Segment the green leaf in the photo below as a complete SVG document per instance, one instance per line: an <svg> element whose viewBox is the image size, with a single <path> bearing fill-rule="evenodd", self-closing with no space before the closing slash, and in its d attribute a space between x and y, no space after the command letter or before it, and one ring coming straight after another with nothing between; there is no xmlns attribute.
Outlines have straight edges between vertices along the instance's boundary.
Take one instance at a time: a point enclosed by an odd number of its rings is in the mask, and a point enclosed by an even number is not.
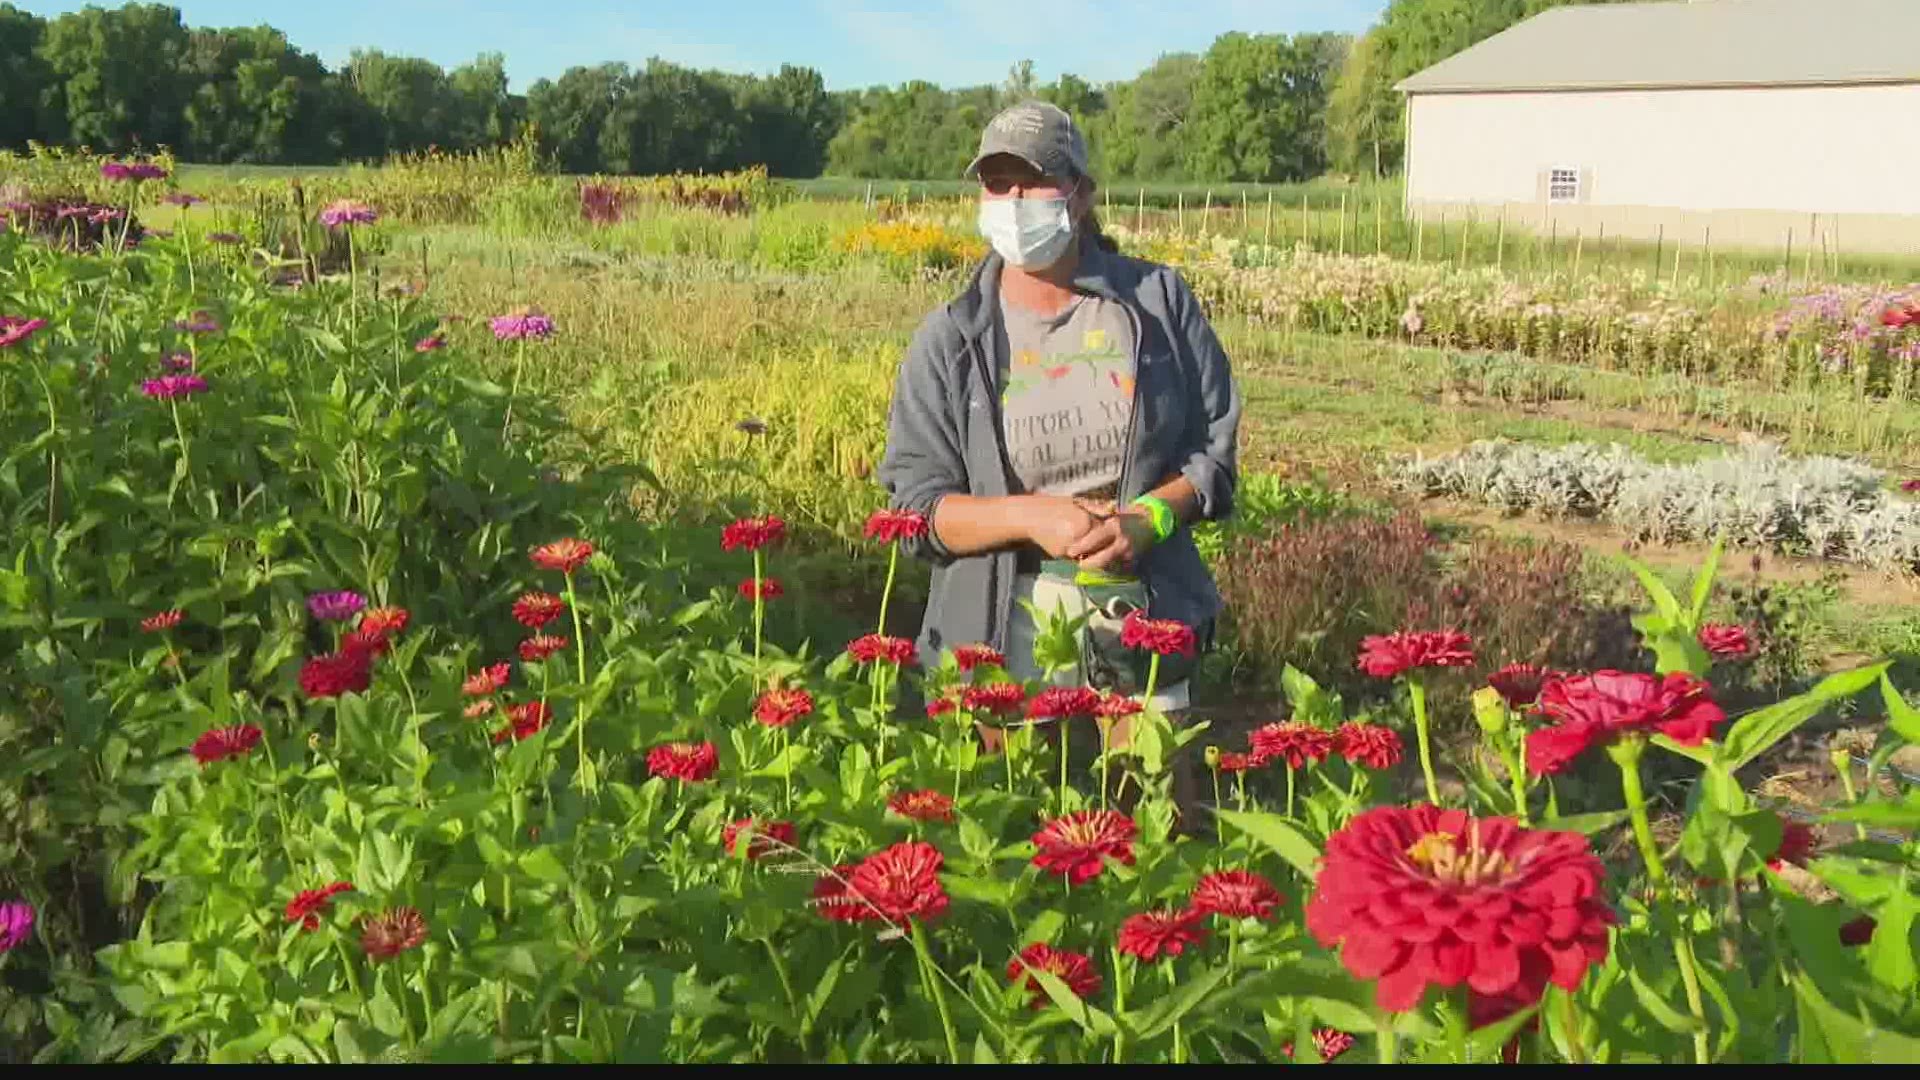
<svg viewBox="0 0 1920 1080"><path fill-rule="evenodd" d="M559 859L551 846L541 846L522 855L519 861L520 869L537 880L551 884L562 885L568 882L570 875L566 867Z"/></svg>
<svg viewBox="0 0 1920 1080"><path fill-rule="evenodd" d="M1725 549L1726 535L1724 531L1716 536L1706 561L1696 575L1693 582L1689 618L1690 629L1697 632L1705 613L1719 565Z"/></svg>
<svg viewBox="0 0 1920 1080"><path fill-rule="evenodd" d="M1628 977L1636 998L1652 1019L1668 1030L1678 1034L1690 1034L1699 1026L1697 1021L1675 1009L1662 999L1641 977L1637 971L1629 970Z"/></svg>
<svg viewBox="0 0 1920 1080"><path fill-rule="evenodd" d="M1650 743L1668 751L1687 758L1703 765L1709 765L1713 763L1716 744L1710 741L1697 746L1683 746L1664 734L1655 733L1649 740Z"/></svg>
<svg viewBox="0 0 1920 1080"><path fill-rule="evenodd" d="M1625 562L1654 603L1659 616L1671 627L1680 621L1681 611L1678 601L1673 594L1654 572L1637 560L1626 558Z"/></svg>
<svg viewBox="0 0 1920 1080"><path fill-rule="evenodd" d="M973 1064L1000 1064L999 1058L995 1055L983 1032L977 1034L973 1052Z"/></svg>
<svg viewBox="0 0 1920 1080"><path fill-rule="evenodd" d="M1065 913L1051 908L1043 911L1030 922L1020 936L1019 943L1022 947L1038 942L1051 942L1065 924Z"/></svg>
<svg viewBox="0 0 1920 1080"><path fill-rule="evenodd" d="M1920 743L1920 712L1907 703L1885 674L1880 678L1880 688L1888 713L1888 725L1895 733L1910 743Z"/></svg>
<svg viewBox="0 0 1920 1080"><path fill-rule="evenodd" d="M226 1042L215 1048L209 1056L209 1064L238 1064L256 1062L264 1051L279 1035L271 1029L264 1028L248 1035Z"/></svg>
<svg viewBox="0 0 1920 1080"><path fill-rule="evenodd" d="M1920 787L1908 792L1901 802L1876 800L1862 803L1827 813L1819 819L1824 823L1845 822L1879 826L1892 829L1907 830L1920 829Z"/></svg>
<svg viewBox="0 0 1920 1080"><path fill-rule="evenodd" d="M1310 883L1315 879L1321 852L1314 844L1277 814L1215 809L1215 814L1223 820L1244 832L1267 847L1291 865Z"/></svg>
<svg viewBox="0 0 1920 1080"><path fill-rule="evenodd" d="M1468 1061L1497 1060L1500 1052L1519 1032L1526 1023L1538 1012L1540 1006L1537 1002L1494 1023L1470 1031L1467 1040Z"/></svg>
<svg viewBox="0 0 1920 1080"><path fill-rule="evenodd" d="M1185 1017L1216 987L1227 978L1228 971L1225 965L1215 965L1206 969L1196 976L1190 972L1183 978L1175 991L1158 999L1142 1023L1139 1037L1143 1040L1154 1039Z"/></svg>
<svg viewBox="0 0 1920 1080"><path fill-rule="evenodd" d="M1911 942L1911 931L1917 906L1914 897L1903 889L1898 889L1874 911L1876 925L1867 949L1867 969L1876 981L1903 995L1911 993L1920 974L1917 970Z"/></svg>
<svg viewBox="0 0 1920 1080"><path fill-rule="evenodd" d="M1065 982L1050 972L1027 966L1026 971L1036 980L1056 1006L1072 1019L1087 1033L1097 1038L1111 1038L1117 1029L1112 1017L1074 995Z"/></svg>
<svg viewBox="0 0 1920 1080"><path fill-rule="evenodd" d="M1591 836L1622 824L1629 819L1630 813L1626 810L1604 811L1546 819L1541 822L1541 828L1559 831L1575 832L1587 836Z"/></svg>
<svg viewBox="0 0 1920 1080"><path fill-rule="evenodd" d="M1832 703L1857 693L1877 681L1890 666L1890 662L1883 662L1828 676L1804 693L1743 716L1728 729L1720 756L1729 770L1737 771Z"/></svg>
<svg viewBox="0 0 1920 1080"><path fill-rule="evenodd" d="M1817 1022L1829 1053L1837 1064L1911 1064L1920 1060L1920 1039L1888 1029L1889 1025L1859 1018L1834 1006L1824 998L1805 973L1799 973L1792 978L1796 994Z"/></svg>
<svg viewBox="0 0 1920 1080"><path fill-rule="evenodd" d="M1808 866L1809 872L1831 887L1850 903L1861 908L1870 909L1880 904L1899 886L1900 878L1875 864L1852 858L1828 855L1813 859Z"/></svg>

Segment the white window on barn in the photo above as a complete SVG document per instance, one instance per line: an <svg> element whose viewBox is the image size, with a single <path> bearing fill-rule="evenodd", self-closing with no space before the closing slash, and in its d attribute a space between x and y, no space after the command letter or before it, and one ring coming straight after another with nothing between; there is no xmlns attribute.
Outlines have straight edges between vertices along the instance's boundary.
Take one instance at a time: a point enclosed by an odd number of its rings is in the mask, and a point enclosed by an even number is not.
<svg viewBox="0 0 1920 1080"><path fill-rule="evenodd" d="M1549 171L1548 184L1548 201L1554 203L1574 203L1579 201L1580 193L1580 170L1570 168L1554 168Z"/></svg>

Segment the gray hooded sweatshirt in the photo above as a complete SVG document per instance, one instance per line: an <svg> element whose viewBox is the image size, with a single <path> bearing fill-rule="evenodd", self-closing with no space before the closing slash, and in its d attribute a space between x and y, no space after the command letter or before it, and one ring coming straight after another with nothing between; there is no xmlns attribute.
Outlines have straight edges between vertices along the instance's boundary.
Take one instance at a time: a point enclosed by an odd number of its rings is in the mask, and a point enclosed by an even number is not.
<svg viewBox="0 0 1920 1080"><path fill-rule="evenodd" d="M1221 520L1232 513L1237 477L1237 431L1243 404L1226 355L1189 286L1173 268L1105 251L1089 236L1081 237L1074 288L1120 303L1135 326L1135 397L1120 480L1119 501L1123 506L1178 473L1192 482L1203 520ZM894 508L918 511L931 523L945 495L1007 496L1011 472L1003 434L999 373L1006 365L994 327L1003 259L990 252L962 294L927 317L917 329L897 378L890 410L887 448L877 474ZM917 645L922 665L935 665L944 649L980 642L1005 650L1019 556L1012 548L958 557L929 529L925 536L905 543L907 553L933 563L928 607ZM1186 528L1146 553L1134 571L1147 584L1150 615L1188 623L1206 640L1221 606L1220 595Z"/></svg>

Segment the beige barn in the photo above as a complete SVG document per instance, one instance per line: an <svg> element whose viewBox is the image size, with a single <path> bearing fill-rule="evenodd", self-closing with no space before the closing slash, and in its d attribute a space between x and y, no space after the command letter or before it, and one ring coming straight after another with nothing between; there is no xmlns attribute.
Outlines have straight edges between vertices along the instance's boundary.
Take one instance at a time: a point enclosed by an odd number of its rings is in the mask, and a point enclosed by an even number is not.
<svg viewBox="0 0 1920 1080"><path fill-rule="evenodd" d="M1409 213L1425 220L1496 219L1571 236L1620 236L1699 245L1920 253L1920 0L1698 0L1562 7L1539 14L1406 80L1397 86L1407 97L1406 197Z"/></svg>

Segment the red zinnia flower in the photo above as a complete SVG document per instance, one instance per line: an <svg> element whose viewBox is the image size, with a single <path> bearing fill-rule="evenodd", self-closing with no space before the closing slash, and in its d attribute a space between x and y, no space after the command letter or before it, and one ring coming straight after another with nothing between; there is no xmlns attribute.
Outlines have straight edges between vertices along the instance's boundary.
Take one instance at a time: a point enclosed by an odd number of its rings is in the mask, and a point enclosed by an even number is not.
<svg viewBox="0 0 1920 1080"><path fill-rule="evenodd" d="M1103 693L1095 712L1095 717L1112 720L1136 715L1144 711L1144 704L1123 694Z"/></svg>
<svg viewBox="0 0 1920 1080"><path fill-rule="evenodd" d="M1747 629L1741 625L1709 623L1701 626L1697 636L1699 642L1714 659L1736 659L1750 655L1752 647Z"/></svg>
<svg viewBox="0 0 1920 1080"><path fill-rule="evenodd" d="M538 630L566 612L566 602L557 595L541 591L532 591L523 594L515 600L512 606L512 615L516 621L531 629Z"/></svg>
<svg viewBox="0 0 1920 1080"><path fill-rule="evenodd" d="M1045 719L1066 720L1078 717L1093 717L1101 706L1101 696L1099 692L1087 687L1049 687L1041 691L1030 700L1027 707L1028 719Z"/></svg>
<svg viewBox="0 0 1920 1080"><path fill-rule="evenodd" d="M888 543L924 536L928 530L928 522L922 514L910 510L884 509L875 512L868 518L865 527L865 538L878 539Z"/></svg>
<svg viewBox="0 0 1920 1080"><path fill-rule="evenodd" d="M1129 612L1122 624L1121 641L1123 647L1146 650L1161 655L1194 655L1196 648L1196 640L1193 628L1176 620L1147 618L1137 609Z"/></svg>
<svg viewBox="0 0 1920 1080"><path fill-rule="evenodd" d="M490 714L495 706L495 702L490 698L482 698L467 705L463 710L464 718L475 719Z"/></svg>
<svg viewBox="0 0 1920 1080"><path fill-rule="evenodd" d="M395 606L383 606L368 609L363 613L358 628L362 632L390 636L403 632L410 622L410 613L407 608Z"/></svg>
<svg viewBox="0 0 1920 1080"><path fill-rule="evenodd" d="M941 853L931 844L915 841L895 844L865 859L847 875L848 891L872 906L880 917L896 923L917 919L924 920L940 916L951 902L937 874L944 862Z"/></svg>
<svg viewBox="0 0 1920 1080"><path fill-rule="evenodd" d="M815 703L809 692L804 689L792 688L769 690L762 694L756 702L754 714L756 720L768 728L783 728L814 712Z"/></svg>
<svg viewBox="0 0 1920 1080"><path fill-rule="evenodd" d="M1007 964L1007 977L1014 986L1025 985L1032 994L1032 1008L1041 1009L1052 1000L1028 969L1044 971L1062 980L1075 997L1083 999L1099 992L1103 984L1101 976L1093 969L1090 959L1083 954L1056 949L1044 942L1034 942Z"/></svg>
<svg viewBox="0 0 1920 1080"><path fill-rule="evenodd" d="M177 627L183 620L185 612L176 609L159 612L141 620L140 627L145 632L156 632Z"/></svg>
<svg viewBox="0 0 1920 1080"><path fill-rule="evenodd" d="M1377 678L1393 678L1407 671L1427 667L1469 667L1474 661L1471 636L1457 631L1412 632L1402 631L1393 634L1369 636L1363 639L1358 665L1367 674Z"/></svg>
<svg viewBox="0 0 1920 1080"><path fill-rule="evenodd" d="M1356 1041L1353 1035L1330 1028L1319 1028L1311 1032L1317 1054L1323 1063L1330 1063L1351 1048ZM1293 1055L1293 1043L1289 1042L1283 1045L1282 1054L1290 1059Z"/></svg>
<svg viewBox="0 0 1920 1080"><path fill-rule="evenodd" d="M398 907L384 912L367 920L362 932L362 947L369 959L376 963L389 960L424 943L428 933L426 921L420 912L412 907Z"/></svg>
<svg viewBox="0 0 1920 1080"><path fill-rule="evenodd" d="M1018 716L1027 700L1024 687L1016 683L997 683L981 686L968 687L964 690L961 698L963 706L970 712L978 713L983 712L1006 716Z"/></svg>
<svg viewBox="0 0 1920 1080"><path fill-rule="evenodd" d="M1284 760L1289 768L1298 768L1303 764L1319 762L1334 751L1334 732L1302 722L1284 722L1265 725L1249 734L1250 756L1256 766L1263 766L1277 759Z"/></svg>
<svg viewBox="0 0 1920 1080"><path fill-rule="evenodd" d="M846 651L862 664L885 662L898 666L906 666L912 663L916 652L914 643L910 639L874 634L868 634L849 643Z"/></svg>
<svg viewBox="0 0 1920 1080"><path fill-rule="evenodd" d="M744 831L750 834L747 849L747 856L750 860L759 858L777 849L775 844L794 845L796 841L796 830L794 824L787 822L758 822L752 816L731 822L723 831L723 846L728 855L734 854L739 835Z"/></svg>
<svg viewBox="0 0 1920 1080"><path fill-rule="evenodd" d="M286 905L285 916L289 921L297 923L307 932L318 930L320 926L320 915L329 909L332 897L340 892L353 891L353 886L347 882L336 882L319 889L302 890Z"/></svg>
<svg viewBox="0 0 1920 1080"><path fill-rule="evenodd" d="M926 716L930 719L934 719L953 714L959 706L958 699L948 694L927 703L925 707Z"/></svg>
<svg viewBox="0 0 1920 1080"><path fill-rule="evenodd" d="M1391 769L1401 761L1403 746L1400 736L1390 728L1349 720L1335 732L1336 751L1346 760L1376 770Z"/></svg>
<svg viewBox="0 0 1920 1080"><path fill-rule="evenodd" d="M1197 912L1216 914L1231 918L1267 919L1284 899L1277 889L1263 876L1248 870L1226 870L1204 875L1195 886L1191 900L1191 908Z"/></svg>
<svg viewBox="0 0 1920 1080"><path fill-rule="evenodd" d="M957 647L952 651L959 671L970 674L976 667L991 666L1004 668L1006 664L1005 656L1001 652L983 644L971 644Z"/></svg>
<svg viewBox="0 0 1920 1080"><path fill-rule="evenodd" d="M479 696L494 693L505 687L510 677L510 666L505 663L498 663L484 668L468 677L462 684L463 693L469 696Z"/></svg>
<svg viewBox="0 0 1920 1080"><path fill-rule="evenodd" d="M1883 312L1881 318L1882 325L1894 329L1900 329L1915 321L1916 317L1920 317L1920 310L1914 311L1904 310L1898 307L1890 307Z"/></svg>
<svg viewBox="0 0 1920 1080"><path fill-rule="evenodd" d="M445 339L439 332L422 338L416 342L415 349L417 353L425 353L435 351L445 347L446 343Z"/></svg>
<svg viewBox="0 0 1920 1080"><path fill-rule="evenodd" d="M1817 847L1818 838L1813 828L1804 823L1782 819L1782 834L1780 843L1774 854L1767 861L1767 866L1777 872L1787 863L1804 868Z"/></svg>
<svg viewBox="0 0 1920 1080"><path fill-rule="evenodd" d="M591 557L595 550L592 544L575 538L564 538L535 547L530 553L531 560L540 567L569 574L573 573Z"/></svg>
<svg viewBox="0 0 1920 1080"><path fill-rule="evenodd" d="M1243 772L1256 767L1255 760L1250 754L1230 751L1222 751L1218 756L1218 768L1220 772L1231 774Z"/></svg>
<svg viewBox="0 0 1920 1080"><path fill-rule="evenodd" d="M0 316L0 348L7 348L19 343L47 325L44 319L13 316Z"/></svg>
<svg viewBox="0 0 1920 1080"><path fill-rule="evenodd" d="M536 701L507 706L506 713L511 725L494 733L493 740L497 744L511 739L517 742L531 737L545 728L553 718L552 710L542 702Z"/></svg>
<svg viewBox="0 0 1920 1080"><path fill-rule="evenodd" d="M1103 856L1109 856L1126 865L1134 864L1133 840L1137 830L1132 819L1115 811L1083 810L1050 820L1032 837L1037 849L1032 861L1036 867L1068 878L1070 885L1078 886L1098 875L1104 868Z"/></svg>
<svg viewBox="0 0 1920 1080"><path fill-rule="evenodd" d="M527 662L543 661L568 646L567 637L543 634L534 634L521 642L518 648L520 657Z"/></svg>
<svg viewBox="0 0 1920 1080"><path fill-rule="evenodd" d="M778 598L784 594L784 588L776 578L761 578L758 583L758 599L764 601ZM741 598L751 600L756 598L756 583L754 579L748 578L741 581L738 586L738 592Z"/></svg>
<svg viewBox="0 0 1920 1080"><path fill-rule="evenodd" d="M1162 956L1180 956L1189 945L1199 945L1204 941L1206 930L1198 925L1206 913L1190 908L1185 910L1155 910L1138 913L1124 920L1118 930L1117 947L1119 951L1135 957L1144 962L1152 962Z"/></svg>
<svg viewBox="0 0 1920 1080"><path fill-rule="evenodd" d="M384 655L390 650L390 645L385 634L378 631L360 628L349 632L342 637L339 648L342 653L359 654L370 660Z"/></svg>
<svg viewBox="0 0 1920 1080"><path fill-rule="evenodd" d="M1488 685L1495 689L1510 708L1518 710L1535 703L1545 682L1559 675L1554 671L1531 664L1516 663L1505 666L1488 677Z"/></svg>
<svg viewBox="0 0 1920 1080"><path fill-rule="evenodd" d="M867 921L877 917L874 911L857 896L849 891L848 878L855 868L851 863L835 866L831 874L822 874L816 881L809 903L824 917L832 921L851 922Z"/></svg>
<svg viewBox="0 0 1920 1080"><path fill-rule="evenodd" d="M750 552L759 550L784 538L787 526L783 519L775 515L755 518L742 518L728 525L723 529L721 544L724 551L746 550Z"/></svg>
<svg viewBox="0 0 1920 1080"><path fill-rule="evenodd" d="M1549 981L1570 991L1578 986L1589 966L1605 961L1609 926L1616 922L1600 891L1605 868L1578 833L1524 829L1505 818L1472 819L1466 812L1421 804L1409 808L1377 807L1364 812L1328 839L1315 891L1305 906L1306 929L1324 948L1340 948L1341 963L1357 978L1376 981L1375 1002L1386 1011L1401 1012L1416 1007L1429 983L1448 988L1466 983L1474 993L1537 1001Z"/></svg>
<svg viewBox="0 0 1920 1080"><path fill-rule="evenodd" d="M1585 676L1550 680L1541 691L1537 707L1557 724L1528 733L1526 745L1527 768L1536 775L1557 774L1589 747L1608 743L1621 734L1659 731L1684 746L1698 746L1726 716L1712 700L1708 684L1685 672L1674 672L1665 677L1605 670Z"/></svg>
<svg viewBox="0 0 1920 1080"><path fill-rule="evenodd" d="M896 793L888 801L889 810L904 817L920 821L935 821L950 822L954 820L954 804L951 798L940 792L931 789Z"/></svg>
<svg viewBox="0 0 1920 1080"><path fill-rule="evenodd" d="M1841 926L1837 932L1842 946L1859 946L1870 942L1878 923L1872 916L1861 916Z"/></svg>
<svg viewBox="0 0 1920 1080"><path fill-rule="evenodd" d="M202 767L232 757L244 756L252 751L262 738L263 730L251 723L206 731L196 738L191 747L191 754Z"/></svg>
<svg viewBox="0 0 1920 1080"><path fill-rule="evenodd" d="M672 742L655 747L648 752L647 763L651 775L671 778L688 782L699 782L709 779L717 769L718 761L717 750L713 743Z"/></svg>
<svg viewBox="0 0 1920 1080"><path fill-rule="evenodd" d="M366 691L370 683L372 657L366 652L349 648L342 651L309 659L299 672L298 681L303 693L312 698L336 697L345 693Z"/></svg>

